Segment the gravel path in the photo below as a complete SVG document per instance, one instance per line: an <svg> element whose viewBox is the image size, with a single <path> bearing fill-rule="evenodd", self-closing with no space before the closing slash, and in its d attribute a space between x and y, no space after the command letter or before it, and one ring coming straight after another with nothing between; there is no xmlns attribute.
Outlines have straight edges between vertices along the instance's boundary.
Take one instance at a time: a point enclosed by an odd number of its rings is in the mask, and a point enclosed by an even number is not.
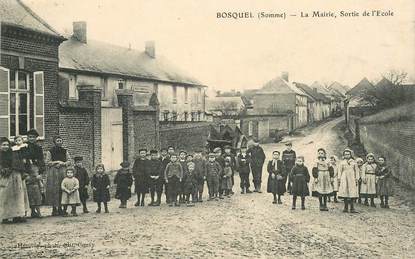
<svg viewBox="0 0 415 259"><path fill-rule="evenodd" d="M390 203L391 209L370 208L362 206L356 207L360 214L346 214L341 212L342 204L329 203L330 212L319 212L316 198L307 198L305 211L290 209L291 197L284 196L282 205L271 205L272 195L266 193L241 195L237 193L230 199L202 203L193 208L181 207L170 208L164 204L160 207L131 208L134 200L129 201L130 208L124 210L118 209L118 201L112 200L109 214L83 214L78 217L61 218L57 217L47 217L37 220L29 220L28 224L12 225L0 225L0 257L5 258L20 258L24 257L41 258L69 257L74 258L130 257L137 258L237 258L301 258L305 257L318 258L414 258L415 215L413 209L393 197ZM306 158L306 165L315 160L316 150L320 147L325 147L329 153L340 154L344 144L333 128L342 120L336 119L312 129L303 131L305 135L291 138L295 150ZM283 150L284 144L268 144L263 146L269 158L272 150ZM49 207L42 210L46 216L49 212ZM95 205L90 203L90 210L95 210ZM268 174L264 171L265 186Z"/></svg>

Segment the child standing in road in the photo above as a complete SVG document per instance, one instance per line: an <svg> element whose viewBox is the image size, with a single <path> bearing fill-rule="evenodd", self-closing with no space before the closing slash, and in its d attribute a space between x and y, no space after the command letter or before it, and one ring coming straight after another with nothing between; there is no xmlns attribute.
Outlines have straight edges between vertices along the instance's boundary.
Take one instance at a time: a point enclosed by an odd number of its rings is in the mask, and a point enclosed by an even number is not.
<svg viewBox="0 0 415 259"><path fill-rule="evenodd" d="M352 156L352 151L349 149L345 149L343 152L343 161L340 163L338 172L340 181L338 196L344 199L344 208L343 212L347 213L350 204L350 213L357 213L354 208L354 201L358 196L358 171L357 166Z"/></svg>
<svg viewBox="0 0 415 259"><path fill-rule="evenodd" d="M186 161L187 156L187 152L183 150L182 149L179 153L179 161L182 167L183 171L183 175L184 177L187 173L188 168L187 167L187 159ZM184 186L184 182L181 182L179 191L178 196L179 194L179 203L185 203Z"/></svg>
<svg viewBox="0 0 415 259"><path fill-rule="evenodd" d="M208 161L206 167L206 174L209 193L209 201L214 200L214 199L218 201L219 199L219 181L220 175L222 175L223 170L220 164L215 160L217 154L213 153L209 153L209 156Z"/></svg>
<svg viewBox="0 0 415 259"><path fill-rule="evenodd" d="M105 213L109 213L108 207L107 204L110 200L110 195L109 191L110 187L110 180L108 176L105 172L105 168L103 164L100 164L96 166L96 172L93 176L91 182L91 186L93 190L93 198L94 202L96 202L98 207L96 211L97 213L101 213L101 203L105 204L104 205Z"/></svg>
<svg viewBox="0 0 415 259"><path fill-rule="evenodd" d="M326 151L321 147L318 151L318 158L315 166L312 170L313 177L315 178L315 192L313 195L319 197L319 203L320 211L328 211L327 204L327 197L333 193L332 180L334 173L333 169L330 164L326 159L327 158Z"/></svg>
<svg viewBox="0 0 415 259"><path fill-rule="evenodd" d="M80 200L83 206L83 213L89 213L88 209L87 208L86 202L89 197L88 192L88 186L90 182L90 179L87 171L83 166L83 158L79 156L78 156L74 158L75 166L74 171L75 169L75 176L78 180L80 185L79 188Z"/></svg>
<svg viewBox="0 0 415 259"><path fill-rule="evenodd" d="M186 174L183 179L184 185L184 189L185 201L188 207L193 206L196 201L197 183L197 181L195 171L195 163L191 162L188 162L187 167L188 169ZM190 195L192 198L192 202L190 202Z"/></svg>
<svg viewBox="0 0 415 259"><path fill-rule="evenodd" d="M393 184L392 173L390 168L386 163L386 158L382 156L381 155L378 159L378 165L376 175L378 179L377 182L377 192L380 197L381 201L380 207L383 208L387 208L388 210L389 206L388 202L389 200L389 196L393 195Z"/></svg>
<svg viewBox="0 0 415 259"><path fill-rule="evenodd" d="M200 150L196 150L193 161L195 164L195 175L197 182L197 187L196 200L199 202L203 202L203 197L204 185L206 178L206 161L202 156L202 151Z"/></svg>
<svg viewBox="0 0 415 259"><path fill-rule="evenodd" d="M62 194L61 199L61 203L63 206L63 216L67 216L68 215L67 210L68 205L71 206L71 215L73 216L77 216L76 209L76 207L80 205L79 191L79 183L78 179L74 177L74 169L70 168L69 168L67 169L66 170L66 176L63 180L61 184Z"/></svg>
<svg viewBox="0 0 415 259"><path fill-rule="evenodd" d="M163 176L164 174L162 161L159 160L158 155L158 151L156 150L152 150L150 151L151 155L151 159L148 163L149 182L150 192L151 201L149 205L150 206L160 206L161 202L161 198L163 187L164 178ZM154 198L155 198L155 194L157 195L156 200L156 202Z"/></svg>
<svg viewBox="0 0 415 259"><path fill-rule="evenodd" d="M180 205L177 201L177 197L179 192L181 188L181 184L183 177L183 169L180 162L176 161L178 159L176 154L172 153L171 155L170 153L170 161L167 165L164 173L165 181L168 186L168 193L169 197L168 202L170 207L175 206L180 206Z"/></svg>
<svg viewBox="0 0 415 259"><path fill-rule="evenodd" d="M362 158L356 158L356 162L358 171L358 191L359 195L358 202L360 205L362 202L362 196L361 192L362 180L363 168L364 162Z"/></svg>
<svg viewBox="0 0 415 259"><path fill-rule="evenodd" d="M283 169L283 162L279 159L280 153L279 151L273 151L272 155L273 159L269 161L267 166L267 170L269 174L267 186L267 192L273 194L273 204L282 204L281 197L286 191L286 183L285 181L286 177L285 173ZM277 198L278 195L278 200Z"/></svg>
<svg viewBox="0 0 415 259"><path fill-rule="evenodd" d="M333 155L331 156L330 157L330 165L333 169L334 174L331 181L333 190L334 203L338 203L337 196L338 189L339 187L338 172L337 157ZM330 195L328 198L328 202L331 202Z"/></svg>
<svg viewBox="0 0 415 259"><path fill-rule="evenodd" d="M139 149L139 157L134 161L133 168L133 174L135 187L135 191L137 196L137 201L134 206L138 207L139 206L144 206L145 196L147 192L148 194L149 188L149 171L148 167L149 161L147 158L147 149Z"/></svg>
<svg viewBox="0 0 415 259"><path fill-rule="evenodd" d="M368 198L369 199L370 197L370 206L372 207L376 207L375 202L374 204L374 199L376 196L376 177L377 165L375 159L375 157L373 153L369 153L366 157L366 162L363 166L362 175L362 184L361 191L362 195L365 199L364 205L369 206Z"/></svg>
<svg viewBox="0 0 415 259"><path fill-rule="evenodd" d="M292 168L289 179L290 179L292 188L291 194L293 195L293 199L292 210L296 209L296 201L298 196L302 197L301 198L301 209L304 210L305 208L305 197L309 195L309 189L307 184L308 184L310 180L310 176L308 170L306 166L304 166L304 157L300 156L296 158L296 165Z"/></svg>
<svg viewBox="0 0 415 259"><path fill-rule="evenodd" d="M287 179L291 171L291 170L295 164L296 158L296 153L292 148L292 143L290 142L288 142L285 144L287 149L282 152L282 159L284 171L284 175L286 175L286 178L284 179L287 183L289 193L291 190L290 181L291 180Z"/></svg>
<svg viewBox="0 0 415 259"><path fill-rule="evenodd" d="M248 193L253 193L249 190L250 184L249 184L250 164L250 157L247 153L247 148L245 147L241 147L241 152L237 157L236 162L237 160L237 166L240 177L240 182L241 194Z"/></svg>
<svg viewBox="0 0 415 259"><path fill-rule="evenodd" d="M117 173L114 179L114 184L117 184L115 198L120 200L121 204L120 204L119 208L127 208L127 202L131 197L131 187L133 182L133 178L129 168L131 164L127 161L125 161L120 164L121 168L122 167Z"/></svg>
<svg viewBox="0 0 415 259"><path fill-rule="evenodd" d="M230 194L232 187L232 176L233 172L231 164L231 157L225 157L225 165L223 169L223 174L221 184L221 186L225 196L227 196L227 198L230 198Z"/></svg>

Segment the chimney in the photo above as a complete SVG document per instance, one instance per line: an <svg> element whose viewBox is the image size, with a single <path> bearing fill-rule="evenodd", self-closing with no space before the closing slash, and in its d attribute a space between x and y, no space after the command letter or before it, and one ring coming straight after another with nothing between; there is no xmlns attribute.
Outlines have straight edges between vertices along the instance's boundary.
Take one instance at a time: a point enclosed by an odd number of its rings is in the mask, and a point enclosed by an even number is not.
<svg viewBox="0 0 415 259"><path fill-rule="evenodd" d="M146 41L145 44L145 52L149 57L154 58L156 57L155 50L155 42L153 41Z"/></svg>
<svg viewBox="0 0 415 259"><path fill-rule="evenodd" d="M287 72L282 72L281 74L281 78L286 81L289 82L289 73Z"/></svg>
<svg viewBox="0 0 415 259"><path fill-rule="evenodd" d="M84 21L79 21L77 22L73 22L73 37L74 37L79 41L86 44L87 42L87 23Z"/></svg>

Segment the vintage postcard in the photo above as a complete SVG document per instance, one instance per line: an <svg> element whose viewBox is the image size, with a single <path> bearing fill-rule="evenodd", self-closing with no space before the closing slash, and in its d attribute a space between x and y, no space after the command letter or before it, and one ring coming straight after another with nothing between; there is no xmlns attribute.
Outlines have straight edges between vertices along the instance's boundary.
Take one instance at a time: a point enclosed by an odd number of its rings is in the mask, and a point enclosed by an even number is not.
<svg viewBox="0 0 415 259"><path fill-rule="evenodd" d="M0 0L0 258L414 258L415 249L415 2L411 0L312 1L302 0L234 1L158 0Z"/></svg>

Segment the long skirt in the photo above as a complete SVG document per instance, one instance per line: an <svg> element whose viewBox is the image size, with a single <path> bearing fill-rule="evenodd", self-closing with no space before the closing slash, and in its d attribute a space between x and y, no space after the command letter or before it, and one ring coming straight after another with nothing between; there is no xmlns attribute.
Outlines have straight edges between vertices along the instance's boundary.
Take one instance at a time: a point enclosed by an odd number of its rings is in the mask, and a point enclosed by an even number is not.
<svg viewBox="0 0 415 259"><path fill-rule="evenodd" d="M379 179L377 185L377 194L380 196L392 196L393 194L393 179L391 178L385 178L383 179Z"/></svg>
<svg viewBox="0 0 415 259"><path fill-rule="evenodd" d="M276 177L274 178L273 179L271 175L268 177L267 188L267 192L279 195L283 195L286 191L286 187L285 185L286 179L284 178L280 179L282 180L277 180Z"/></svg>
<svg viewBox="0 0 415 259"><path fill-rule="evenodd" d="M376 187L376 178L375 174L366 174L366 176L362 183L361 188L361 193L362 197L366 197L370 198L375 197L377 192Z"/></svg>
<svg viewBox="0 0 415 259"><path fill-rule="evenodd" d="M61 203L63 205L79 205L80 203L79 191L77 189L76 191L70 194L66 193L67 192L62 192L62 196Z"/></svg>
<svg viewBox="0 0 415 259"><path fill-rule="evenodd" d="M29 209L29 203L26 186L25 182L23 181L20 173L14 170L11 175L6 178L0 177L0 219L10 219L16 217L25 217Z"/></svg>
<svg viewBox="0 0 415 259"><path fill-rule="evenodd" d="M293 180L291 194L295 196L308 196L309 194L309 189L306 180L305 176L295 176Z"/></svg>
<svg viewBox="0 0 415 259"><path fill-rule="evenodd" d="M332 187L330 175L328 170L326 171L319 171L318 174L317 182L314 186L314 195L318 194L319 195L329 195L333 193L333 187Z"/></svg>
<svg viewBox="0 0 415 259"><path fill-rule="evenodd" d="M65 176L66 166L63 166L59 168L53 167L48 168L47 172L46 183L46 205L52 206L56 207L61 206L61 196L62 198L61 183Z"/></svg>

